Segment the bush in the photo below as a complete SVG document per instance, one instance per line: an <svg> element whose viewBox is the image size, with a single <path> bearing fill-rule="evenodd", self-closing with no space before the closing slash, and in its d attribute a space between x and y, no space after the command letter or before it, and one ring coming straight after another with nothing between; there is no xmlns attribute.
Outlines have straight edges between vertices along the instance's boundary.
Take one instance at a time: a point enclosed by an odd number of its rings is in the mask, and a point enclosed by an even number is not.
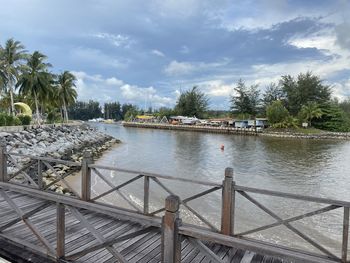
<svg viewBox="0 0 350 263"><path fill-rule="evenodd" d="M50 111L47 116L47 123L52 124L60 122L62 122L62 119L59 113L54 111Z"/></svg>
<svg viewBox="0 0 350 263"><path fill-rule="evenodd" d="M298 119L291 117L293 116L289 116L287 117L282 121L278 123L273 124L272 127L275 128L297 128L298 126Z"/></svg>
<svg viewBox="0 0 350 263"><path fill-rule="evenodd" d="M287 109L283 106L282 102L278 100L273 102L267 107L266 111L266 115L268 119L268 120L271 125L284 122L289 116L289 113Z"/></svg>
<svg viewBox="0 0 350 263"><path fill-rule="evenodd" d="M30 125L31 121L31 117L27 115L19 115L18 118L20 121L22 125Z"/></svg>

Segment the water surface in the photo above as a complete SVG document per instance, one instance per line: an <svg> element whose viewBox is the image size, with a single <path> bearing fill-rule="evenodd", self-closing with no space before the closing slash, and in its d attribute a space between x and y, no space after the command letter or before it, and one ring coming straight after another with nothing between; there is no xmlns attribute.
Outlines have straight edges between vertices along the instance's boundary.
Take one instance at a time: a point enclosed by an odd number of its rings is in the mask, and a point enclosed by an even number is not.
<svg viewBox="0 0 350 263"><path fill-rule="evenodd" d="M241 185L335 199L346 200L350 201L349 189L350 183L349 171L350 167L350 141L292 139L201 133L196 132L160 130L133 128L125 128L119 125L91 124L99 129L123 141L123 143L104 154L97 163L131 169L219 183L223 180L225 167L233 167L235 180L237 184ZM329 248L339 253L342 220L342 211L335 211L313 217L291 224ZM236 216L236 231L239 232L276 221L241 197L237 195ZM323 207L321 205L258 195L251 195L283 218L287 218ZM221 193L217 191L203 198L191 202L190 205L216 226L220 224ZM301 238L297 237L284 227L280 226L269 230L253 234L252 237L303 248L308 247ZM197 185L162 181L177 194L184 198L206 189ZM143 187L142 180L125 189L124 193L137 203L142 206ZM168 194L151 182L151 193L152 209L160 208ZM116 184L125 181L128 175L104 171ZM108 188L100 179L94 179L94 195ZM191 222L200 224L199 220L188 211L182 210L182 217ZM120 204L123 200L114 195L106 196L105 201ZM226 147L224 151L219 148L222 144Z"/></svg>

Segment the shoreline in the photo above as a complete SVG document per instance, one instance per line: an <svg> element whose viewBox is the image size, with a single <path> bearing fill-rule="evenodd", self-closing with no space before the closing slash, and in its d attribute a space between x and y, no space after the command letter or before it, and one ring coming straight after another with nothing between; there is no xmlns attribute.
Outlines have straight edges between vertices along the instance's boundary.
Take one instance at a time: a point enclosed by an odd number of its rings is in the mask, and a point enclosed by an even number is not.
<svg viewBox="0 0 350 263"><path fill-rule="evenodd" d="M102 155L105 151L109 149L114 145L120 143L120 141L111 136L105 134L85 124L80 125L56 126L44 126L23 130L16 132L0 132L0 137L3 145L6 145L6 152L25 155L29 157L19 157L14 155L10 156L10 162L8 168L8 173L12 181L19 183L26 183L26 179L24 175L20 173L11 178L11 175L23 168L27 167L25 171L34 181L38 180L37 168L38 164L29 158L31 156L49 157L51 158L74 162L81 162L84 152L88 150L92 153L92 157L96 159ZM62 164L54 164L51 169L43 165L42 173L44 186L50 185L49 190L64 194L71 195L72 193L58 182L54 183L59 177L64 178L68 176L79 172L81 168L72 167Z"/></svg>
<svg viewBox="0 0 350 263"><path fill-rule="evenodd" d="M245 128L223 127L200 126L188 125L175 125L167 124L145 123L126 122L122 122L122 126L129 128L136 128L157 129L172 130L185 131L204 132L208 133L229 134L238 135L255 136L259 136L280 138L301 139L324 140L350 140L350 132L330 132L324 131L319 133L303 134L305 133L292 132L284 131L286 132L278 131L274 131L256 130L253 128Z"/></svg>

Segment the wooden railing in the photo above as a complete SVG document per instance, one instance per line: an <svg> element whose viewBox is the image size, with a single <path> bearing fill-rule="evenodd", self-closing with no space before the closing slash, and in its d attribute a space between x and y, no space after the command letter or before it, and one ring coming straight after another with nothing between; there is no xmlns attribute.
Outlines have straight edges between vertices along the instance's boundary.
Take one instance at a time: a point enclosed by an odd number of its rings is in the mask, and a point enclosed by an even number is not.
<svg viewBox="0 0 350 263"><path fill-rule="evenodd" d="M34 195L40 190L42 197L51 202L57 202L57 257L67 256L64 251L64 207L68 206L79 221L84 222L84 220L74 208L83 208L106 213L118 212L121 217L135 221L149 222L152 226L160 226L159 215L162 215L162 256L163 262L179 262L181 247L181 241L184 237L194 246L211 258L213 262L223 262L202 242L206 240L220 244L286 258L299 262L347 262L348 256L349 214L350 202L301 195L241 186L235 183L232 168L226 168L224 179L221 184L143 172L95 164L90 153L86 152L81 163L60 160L44 157L38 157L6 152L4 147L0 147L0 186ZM343 209L342 235L341 240L341 254L337 255L293 225L292 223L337 209ZM51 184L47 185L43 183L42 171L46 169L54 173L53 163L58 163L81 169L81 190L79 194L65 179L66 175L56 174L56 179L53 183L61 182L75 195L58 197L59 195L47 192ZM312 211L284 219L251 195L254 194L320 204L325 206ZM238 194L272 217L276 222L240 232L236 230L236 224L235 220L240 210L236 208ZM278 226L283 226L321 252L319 253L272 244L258 239L254 239L249 235ZM220 229L191 206L189 202L219 190L222 192L221 207L221 224ZM175 181L209 188L185 198L178 197L173 189L165 185L163 181ZM120 190L138 180L143 180L143 207L141 208ZM156 184L168 194L164 207L150 211L150 183ZM110 193L116 193L132 208L128 210L119 209L117 204L113 207L99 201ZM181 205L201 221L207 228L199 227L182 222L179 211ZM95 196L91 195L91 176L96 176L108 185L109 189ZM107 176L102 171L105 170L117 172L131 176L127 180L117 185ZM22 174L27 182L28 186L19 185L12 181L17 174ZM30 228L36 231L30 221L26 219L29 215L22 212L15 207L18 212L18 216L23 219ZM19 167L14 157L27 158L31 160L25 167ZM98 239L101 244L109 243L91 228L87 225L91 233ZM25 170L37 166L37 178L32 178ZM53 251L38 232L37 235L49 252ZM17 168L16 172L9 174L7 168L9 164ZM28 213L33 214L46 207L42 206ZM1 191L2 196L13 205L5 193ZM118 257L114 250L111 253Z"/></svg>

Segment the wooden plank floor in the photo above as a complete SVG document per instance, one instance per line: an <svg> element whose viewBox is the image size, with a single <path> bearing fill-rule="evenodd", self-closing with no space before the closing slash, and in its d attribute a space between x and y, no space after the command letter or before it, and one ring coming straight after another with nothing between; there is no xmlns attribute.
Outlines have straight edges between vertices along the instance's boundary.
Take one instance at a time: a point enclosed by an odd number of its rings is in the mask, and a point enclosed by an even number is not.
<svg viewBox="0 0 350 263"><path fill-rule="evenodd" d="M71 210L66 208L66 231L65 246L67 258L72 255L97 245L101 244L101 240L111 240L149 227L133 222L121 220L105 215L81 209ZM107 248L101 248L87 254L78 256L69 262L83 262L105 263L119 262L111 252L113 249L128 262L146 262L153 263L160 262L161 253L160 244L160 229L153 227L146 232L137 236L122 241ZM21 252L26 253L35 251L35 247L30 247L33 245L45 251L44 245L23 220L21 220L0 232L1 242L8 242L8 245L11 249L11 244L18 243L25 248ZM33 224L40 234L49 244L52 248L56 249L56 203L48 203L46 208L29 217L30 222ZM252 262L257 263L263 262L275 263L282 262L281 260L249 252L212 243L203 243L225 262L240 263L248 263ZM182 236L182 262L187 263L196 262L207 263L212 262L210 258L196 247L186 238ZM24 214L46 203L44 199L36 198L15 192L5 191L9 197ZM18 213L10 206L6 200L0 197L0 229L10 222L18 218ZM84 217L79 219L77 213ZM0 249L0 257L2 252Z"/></svg>

